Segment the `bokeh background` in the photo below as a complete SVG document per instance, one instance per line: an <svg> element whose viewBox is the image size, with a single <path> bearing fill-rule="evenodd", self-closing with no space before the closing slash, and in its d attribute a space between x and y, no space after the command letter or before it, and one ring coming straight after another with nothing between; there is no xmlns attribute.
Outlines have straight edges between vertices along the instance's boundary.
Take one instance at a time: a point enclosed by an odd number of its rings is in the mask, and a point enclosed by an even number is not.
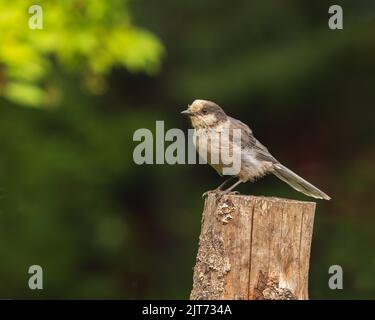
<svg viewBox="0 0 375 320"><path fill-rule="evenodd" d="M249 124L258 138L286 165L331 195L332 201L318 201L314 230L310 274L310 295L312 299L375 299L375 169L374 130L375 72L375 1L258 1L190 0L128 1L112 0L0 1L0 298L24 298L185 299L189 297L203 205L201 193L217 186L222 180L210 167L202 165L135 165L131 155L136 144L131 137L137 128L155 129L155 120L164 120L166 128L189 128L179 112L196 98L213 100L223 106L227 112ZM241 193L310 200L271 176L255 183L241 186ZM344 30L334 32L328 28L328 6L339 3L344 8ZM28 267L34 264L42 265L44 272L44 290L33 291L28 288ZM344 271L344 289L333 291L328 288L329 265L340 264ZM30 30L28 8L33 4L40 4L44 11L44 30Z"/></svg>

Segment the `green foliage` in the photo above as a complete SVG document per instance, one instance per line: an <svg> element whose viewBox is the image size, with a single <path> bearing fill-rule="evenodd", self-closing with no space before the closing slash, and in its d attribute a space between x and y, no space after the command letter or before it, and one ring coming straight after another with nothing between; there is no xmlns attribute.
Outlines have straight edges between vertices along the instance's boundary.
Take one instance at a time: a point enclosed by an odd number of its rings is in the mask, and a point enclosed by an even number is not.
<svg viewBox="0 0 375 320"><path fill-rule="evenodd" d="M0 0L0 37L1 41L0 54L0 73L7 81L0 88L0 94L19 104L36 107L41 106L53 106L59 103L60 98L50 99L51 92L59 92L61 88L58 84L49 85L49 78L54 70L54 60L62 70L79 75L89 92L93 94L102 94L105 90L106 75L116 66L121 66L132 72L145 72L149 74L154 74L159 70L163 48L157 38L147 31L134 25L128 13L128 5L126 1L118 0L109 1L103 0L90 1L76 0L43 1L39 3L43 10L43 30L29 29L29 20L32 15L28 13L28 8L35 3L29 0L22 0L10 1ZM97 79L94 83L86 79Z"/></svg>

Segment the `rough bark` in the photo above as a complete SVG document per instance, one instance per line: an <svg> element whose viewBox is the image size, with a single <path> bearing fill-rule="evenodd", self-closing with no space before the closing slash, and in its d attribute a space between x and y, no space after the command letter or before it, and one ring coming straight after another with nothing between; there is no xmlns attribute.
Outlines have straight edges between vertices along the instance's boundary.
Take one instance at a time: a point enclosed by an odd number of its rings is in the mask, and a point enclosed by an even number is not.
<svg viewBox="0 0 375 320"><path fill-rule="evenodd" d="M315 202L304 202L286 199L237 195L226 195L218 201L215 193L209 193L206 199L203 213L199 247L194 270L193 287L190 299L248 299L252 300L267 299L308 299L308 281L309 259L315 209Z"/></svg>

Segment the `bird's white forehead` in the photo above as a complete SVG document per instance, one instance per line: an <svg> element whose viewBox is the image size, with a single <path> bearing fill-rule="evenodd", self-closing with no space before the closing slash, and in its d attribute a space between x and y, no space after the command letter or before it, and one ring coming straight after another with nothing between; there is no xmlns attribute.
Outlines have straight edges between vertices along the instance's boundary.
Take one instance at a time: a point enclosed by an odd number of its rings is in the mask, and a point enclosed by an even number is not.
<svg viewBox="0 0 375 320"><path fill-rule="evenodd" d="M201 109L203 106L204 105L208 102L207 100L197 99L195 100L194 100L192 104L190 106L190 110L194 112L201 110Z"/></svg>

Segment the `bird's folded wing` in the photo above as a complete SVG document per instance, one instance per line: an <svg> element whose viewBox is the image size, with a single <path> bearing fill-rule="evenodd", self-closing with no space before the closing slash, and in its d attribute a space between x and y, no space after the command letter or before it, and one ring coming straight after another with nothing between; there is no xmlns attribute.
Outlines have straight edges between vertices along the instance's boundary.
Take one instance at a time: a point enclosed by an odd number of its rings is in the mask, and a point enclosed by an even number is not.
<svg viewBox="0 0 375 320"><path fill-rule="evenodd" d="M231 124L232 129L241 129L241 149L248 148L252 149L255 153L258 160L270 162L275 163L279 163L270 153L267 148L258 141L253 135L252 131L249 126L245 124L239 120L230 117Z"/></svg>

